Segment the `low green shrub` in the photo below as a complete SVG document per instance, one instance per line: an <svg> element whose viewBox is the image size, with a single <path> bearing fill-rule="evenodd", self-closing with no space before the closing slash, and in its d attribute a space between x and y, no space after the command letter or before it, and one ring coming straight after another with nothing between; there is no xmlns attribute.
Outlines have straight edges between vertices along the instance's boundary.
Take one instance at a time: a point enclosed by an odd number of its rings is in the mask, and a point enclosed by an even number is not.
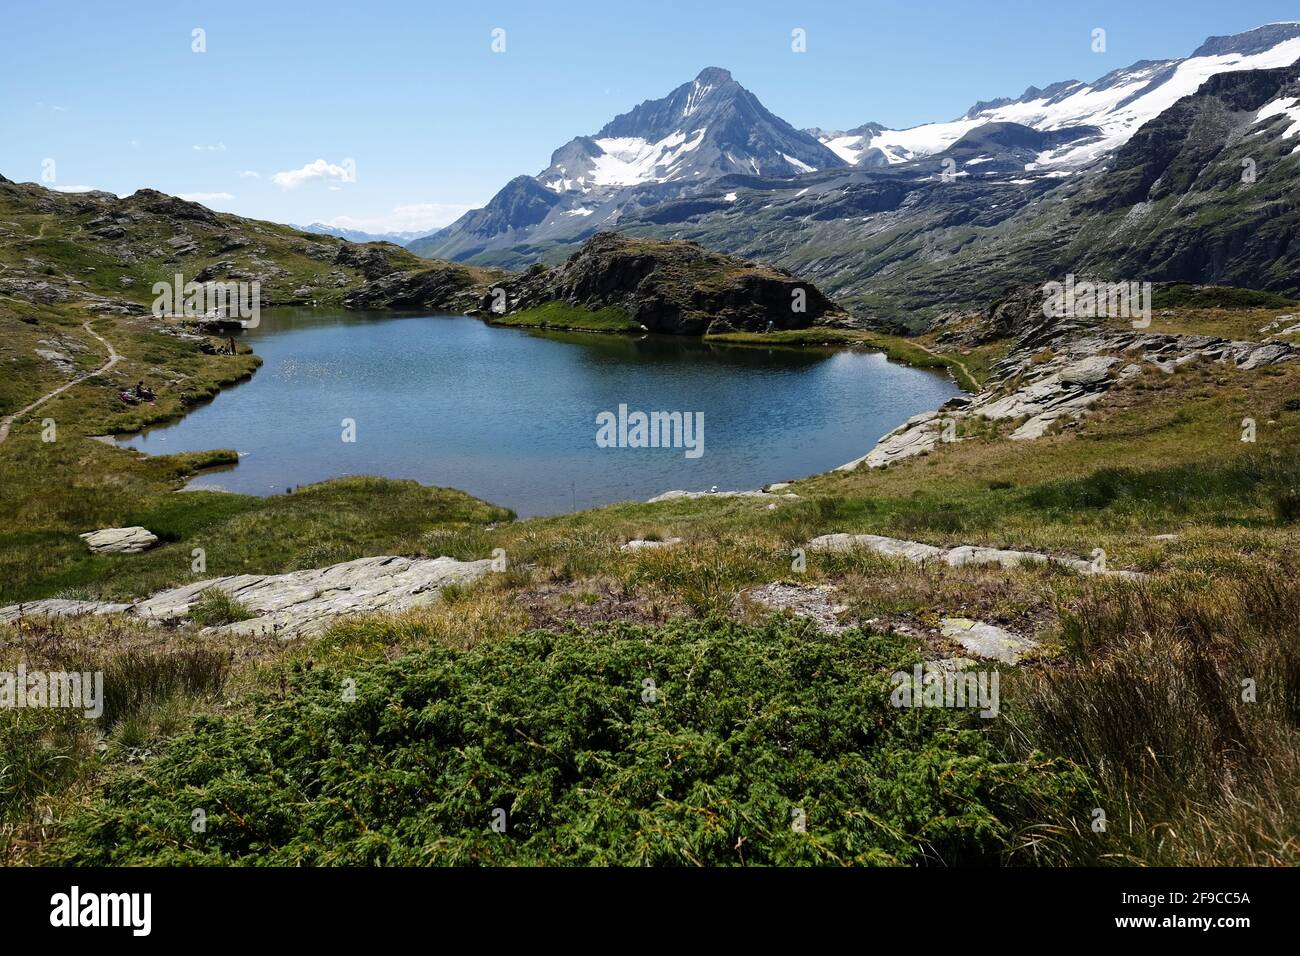
<svg viewBox="0 0 1300 956"><path fill-rule="evenodd" d="M106 865L254 863L281 865L613 864L636 865L997 863L1023 844L1017 833L1043 819L1085 813L1084 780L1070 766L1034 757L1012 763L993 760L981 720L968 711L892 708L890 674L919 660L907 639L854 632L831 636L793 620L754 628L715 618L651 627L623 624L559 633L536 631L458 651L439 648L348 672L318 667L297 671L285 699L268 699L251 718L203 717L159 759L113 778L103 799L76 816L47 854L52 862ZM190 829L195 808L206 811L205 832Z"/></svg>

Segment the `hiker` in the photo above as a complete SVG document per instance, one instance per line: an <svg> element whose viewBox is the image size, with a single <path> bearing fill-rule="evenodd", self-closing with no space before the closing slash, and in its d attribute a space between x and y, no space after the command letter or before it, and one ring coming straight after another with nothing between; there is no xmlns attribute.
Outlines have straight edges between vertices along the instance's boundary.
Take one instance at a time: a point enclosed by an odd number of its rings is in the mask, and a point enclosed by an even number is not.
<svg viewBox="0 0 1300 956"><path fill-rule="evenodd" d="M237 349L235 339L233 336L230 336L228 344L229 354L233 356L237 354Z"/></svg>
<svg viewBox="0 0 1300 956"><path fill-rule="evenodd" d="M135 397L140 400L151 401L155 399L154 393L145 387L142 380L137 383L135 390Z"/></svg>

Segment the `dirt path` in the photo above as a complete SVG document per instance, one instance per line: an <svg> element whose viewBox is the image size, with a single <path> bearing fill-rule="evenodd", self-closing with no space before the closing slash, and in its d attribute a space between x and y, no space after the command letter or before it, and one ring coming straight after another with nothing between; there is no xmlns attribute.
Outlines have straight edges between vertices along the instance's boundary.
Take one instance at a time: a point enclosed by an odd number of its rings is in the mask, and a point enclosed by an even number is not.
<svg viewBox="0 0 1300 956"><path fill-rule="evenodd" d="M933 356L958 367L967 376L967 381L978 386L978 381L965 364L950 353L940 353L918 342L913 344L923 351Z"/></svg>
<svg viewBox="0 0 1300 956"><path fill-rule="evenodd" d="M91 328L89 318L82 323L87 333L100 342L107 350L109 357L107 363L93 371L80 375L13 414L0 419L0 444L7 440L13 423L19 418L31 412L52 399L78 384L112 369L122 357L108 340L101 336Z"/></svg>

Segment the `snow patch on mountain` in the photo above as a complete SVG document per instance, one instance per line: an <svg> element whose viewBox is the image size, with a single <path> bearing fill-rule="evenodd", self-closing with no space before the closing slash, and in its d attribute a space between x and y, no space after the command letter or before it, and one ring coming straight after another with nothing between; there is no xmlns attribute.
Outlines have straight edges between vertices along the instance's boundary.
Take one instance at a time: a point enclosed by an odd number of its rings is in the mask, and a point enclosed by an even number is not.
<svg viewBox="0 0 1300 956"><path fill-rule="evenodd" d="M627 186L651 182L663 183L676 179L681 172L674 168L686 154L698 147L703 140L707 127L692 131L689 141L685 132L677 131L653 144L640 137L616 137L592 140L602 150L602 154L593 158L592 180L596 186Z"/></svg>
<svg viewBox="0 0 1300 956"><path fill-rule="evenodd" d="M798 160L800 159L785 153L781 153L782 157L789 163L801 172L815 172L817 168Z"/></svg>
<svg viewBox="0 0 1300 956"><path fill-rule="evenodd" d="M1282 135L1283 139L1300 134L1300 99L1292 97L1279 99L1267 104L1258 111L1255 118L1257 123L1279 115L1285 116L1294 122Z"/></svg>

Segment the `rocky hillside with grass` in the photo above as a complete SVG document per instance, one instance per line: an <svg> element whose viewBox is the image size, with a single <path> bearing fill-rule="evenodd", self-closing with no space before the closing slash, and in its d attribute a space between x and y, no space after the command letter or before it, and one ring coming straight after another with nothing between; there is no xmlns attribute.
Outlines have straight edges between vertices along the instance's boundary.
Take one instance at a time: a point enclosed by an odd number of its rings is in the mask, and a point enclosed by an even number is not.
<svg viewBox="0 0 1300 956"><path fill-rule="evenodd" d="M349 297L375 282L395 290L408 275L420 274L425 298L436 299L452 309L465 289L490 277L480 269L423 260L390 243L358 244L281 225L212 211L201 205L145 188L123 199L103 192L63 193L30 183L19 184L0 177L0 296L38 306L80 301L99 314L127 314L152 301L154 282L172 282L178 272L185 282L259 282L263 306L346 304ZM369 304L363 295L357 306Z"/></svg>
<svg viewBox="0 0 1300 956"><path fill-rule="evenodd" d="M767 332L849 322L851 317L812 285L782 270L711 252L694 243L637 239L612 233L600 233L585 242L565 263L556 267L536 266L499 284L505 294L497 311L491 290L484 302L487 311L508 314L542 309L552 303L590 312L615 309L633 324L652 332L695 335L735 332Z"/></svg>
<svg viewBox="0 0 1300 956"><path fill-rule="evenodd" d="M849 320L847 315L814 286L784 271L712 252L690 243L630 239L602 233L590 240L559 268L536 268L524 274L422 259L391 243L360 243L226 214L148 189L121 199L106 193L67 194L0 179L0 295L36 306L78 301L98 314L129 314L151 301L154 282L172 282L176 274L196 283L259 282L263 306L336 305L358 309L423 309L500 318L553 305L565 313L563 325L600 328L600 316L616 315L620 328L692 335L708 332L780 330ZM548 324L523 315L516 324Z"/></svg>

